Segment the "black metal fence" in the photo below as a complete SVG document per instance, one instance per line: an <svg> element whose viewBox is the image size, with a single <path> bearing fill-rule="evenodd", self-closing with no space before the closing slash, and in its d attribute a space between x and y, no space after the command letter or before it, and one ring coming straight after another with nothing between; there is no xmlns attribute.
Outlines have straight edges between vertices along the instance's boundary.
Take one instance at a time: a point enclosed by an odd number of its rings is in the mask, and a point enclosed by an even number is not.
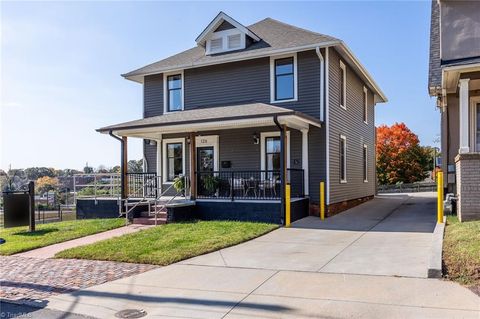
<svg viewBox="0 0 480 319"><path fill-rule="evenodd" d="M159 193L159 189L161 185L160 177L155 174L157 173L127 173L128 189L128 196L131 197L141 198L145 197L150 198L154 198L158 197Z"/></svg>
<svg viewBox="0 0 480 319"><path fill-rule="evenodd" d="M202 199L219 199L240 200L265 200L280 199L281 193L281 188L280 171L276 170L257 170L253 171L225 171L203 172L197 172L197 198ZM291 197L304 197L304 173L303 169L288 169L287 176L287 180L291 185Z"/></svg>

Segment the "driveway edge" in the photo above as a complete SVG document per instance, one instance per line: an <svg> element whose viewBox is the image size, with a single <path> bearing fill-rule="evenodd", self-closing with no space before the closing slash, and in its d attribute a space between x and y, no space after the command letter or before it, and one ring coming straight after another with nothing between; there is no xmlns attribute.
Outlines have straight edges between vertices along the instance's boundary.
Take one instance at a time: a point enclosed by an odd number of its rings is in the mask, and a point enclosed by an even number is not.
<svg viewBox="0 0 480 319"><path fill-rule="evenodd" d="M444 217L443 223L437 223L432 236L432 247L430 253L428 265L428 271L427 278L442 278L442 259L443 241L446 222L446 218Z"/></svg>

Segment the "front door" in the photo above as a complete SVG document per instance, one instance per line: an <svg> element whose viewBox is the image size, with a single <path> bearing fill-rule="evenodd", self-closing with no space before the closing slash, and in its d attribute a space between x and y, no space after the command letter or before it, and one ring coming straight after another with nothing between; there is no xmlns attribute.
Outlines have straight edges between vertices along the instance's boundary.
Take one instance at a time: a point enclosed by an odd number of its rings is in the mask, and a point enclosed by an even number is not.
<svg viewBox="0 0 480 319"><path fill-rule="evenodd" d="M198 147L197 150L197 172L202 173L206 173L215 171L214 170L214 147L212 146L208 146L204 147Z"/></svg>

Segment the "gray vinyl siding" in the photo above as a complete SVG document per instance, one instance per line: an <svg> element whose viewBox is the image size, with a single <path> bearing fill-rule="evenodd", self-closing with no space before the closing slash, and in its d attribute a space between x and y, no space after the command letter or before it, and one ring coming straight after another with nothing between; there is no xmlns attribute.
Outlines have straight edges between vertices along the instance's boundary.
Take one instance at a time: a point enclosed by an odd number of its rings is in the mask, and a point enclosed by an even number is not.
<svg viewBox="0 0 480 319"><path fill-rule="evenodd" d="M330 158L330 204L373 195L375 191L375 135L373 94L369 89L368 94L368 125L363 122L363 82L344 61L346 68L346 81L347 85L346 96L347 109L340 108L340 56L332 47L329 51L329 108ZM347 183L340 183L340 165L339 153L340 135L346 135L347 157ZM368 145L368 183L363 182L363 144Z"/></svg>
<svg viewBox="0 0 480 319"><path fill-rule="evenodd" d="M156 75L145 76L145 82L143 87L144 103L144 118L153 116L162 115L164 110L163 91L163 74L156 74Z"/></svg>
<svg viewBox="0 0 480 319"><path fill-rule="evenodd" d="M270 57L184 70L184 110L190 109L238 104L249 102L260 102L270 104ZM226 130L215 132L202 132L202 135L220 135L219 159L232 161L232 169L241 170L260 170L260 145L253 144L253 132L278 131L276 127L269 128L257 128ZM294 102L275 103L275 105L293 109L318 118L320 114L320 65L318 57L314 50L297 52L298 100ZM319 183L325 180L325 128L310 127L309 136L309 174L310 185L309 189L311 201L317 204L319 197ZM146 76L144 87L144 117L163 115L163 74ZM291 168L301 168L302 163L301 132L291 129ZM155 146L145 145L145 155L150 173L156 169L156 153ZM322 54L326 56L323 49Z"/></svg>

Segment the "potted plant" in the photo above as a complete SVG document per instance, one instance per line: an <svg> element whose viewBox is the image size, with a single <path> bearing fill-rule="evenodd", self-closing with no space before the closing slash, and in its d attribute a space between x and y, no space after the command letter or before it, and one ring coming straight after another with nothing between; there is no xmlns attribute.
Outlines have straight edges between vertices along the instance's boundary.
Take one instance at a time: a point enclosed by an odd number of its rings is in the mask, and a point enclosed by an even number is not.
<svg viewBox="0 0 480 319"><path fill-rule="evenodd" d="M183 175L179 175L179 176L175 178L173 182L173 186L177 192L178 193L182 193L180 194L185 195L185 178Z"/></svg>
<svg viewBox="0 0 480 319"><path fill-rule="evenodd" d="M213 175L207 175L203 176L203 184L205 188L205 189L209 194L213 194L216 193L217 190L219 185L219 178Z"/></svg>

